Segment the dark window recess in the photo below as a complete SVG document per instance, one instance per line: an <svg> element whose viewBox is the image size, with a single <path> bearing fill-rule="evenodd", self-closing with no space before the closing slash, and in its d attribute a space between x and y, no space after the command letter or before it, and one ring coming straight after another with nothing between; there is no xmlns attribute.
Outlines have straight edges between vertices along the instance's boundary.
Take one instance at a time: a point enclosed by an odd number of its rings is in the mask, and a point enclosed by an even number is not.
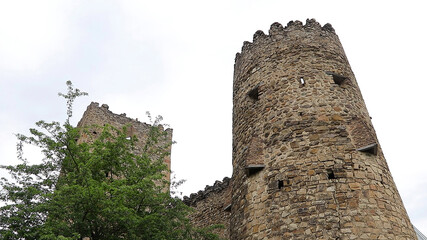
<svg viewBox="0 0 427 240"><path fill-rule="evenodd" d="M278 180L278 189L282 189L284 186L284 181L282 180Z"/></svg>
<svg viewBox="0 0 427 240"><path fill-rule="evenodd" d="M246 172L247 176L250 176L262 170L263 168L264 170L265 165L261 164L251 164L246 167Z"/></svg>
<svg viewBox="0 0 427 240"><path fill-rule="evenodd" d="M95 131L91 132L94 134L97 134L97 132Z"/></svg>
<svg viewBox="0 0 427 240"><path fill-rule="evenodd" d="M303 77L300 77L300 81L301 85L305 86L303 85L305 85L305 81Z"/></svg>
<svg viewBox="0 0 427 240"><path fill-rule="evenodd" d="M357 149L357 151L363 152L371 154L376 155L377 153L378 146L377 143L374 143Z"/></svg>
<svg viewBox="0 0 427 240"><path fill-rule="evenodd" d="M337 178L334 173L332 169L327 169L328 180L329 179L337 179Z"/></svg>
<svg viewBox="0 0 427 240"><path fill-rule="evenodd" d="M229 212L231 212L231 204L228 204L224 209L224 211Z"/></svg>
<svg viewBox="0 0 427 240"><path fill-rule="evenodd" d="M255 100L259 100L259 95L260 95L259 91L259 87L258 86L248 92L248 96L252 99Z"/></svg>
<svg viewBox="0 0 427 240"><path fill-rule="evenodd" d="M333 78L334 83L339 84L337 85L341 85L343 83L345 83L343 82L349 78L332 72L326 72L326 74L331 75Z"/></svg>

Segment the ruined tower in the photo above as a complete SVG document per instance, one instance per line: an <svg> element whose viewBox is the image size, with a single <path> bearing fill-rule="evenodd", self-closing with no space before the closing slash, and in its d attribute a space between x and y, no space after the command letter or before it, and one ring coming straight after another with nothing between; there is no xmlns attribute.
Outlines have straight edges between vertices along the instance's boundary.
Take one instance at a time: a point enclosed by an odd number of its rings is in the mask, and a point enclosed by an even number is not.
<svg viewBox="0 0 427 240"><path fill-rule="evenodd" d="M330 24L322 26L314 20L308 20L304 26L300 21L291 22L285 27L278 23L272 25L267 36L261 30L255 33L252 43L245 41L241 53L236 54L233 90L233 167L230 225L230 239L237 239L417 239L393 180L377 138L356 80L338 37Z"/></svg>
<svg viewBox="0 0 427 240"><path fill-rule="evenodd" d="M103 130L99 128L108 124L118 129L127 128L127 136L136 136L138 139L137 145L135 150L135 154L140 154L147 140L149 132L152 126L146 123L141 122L136 119L126 117L126 114L116 114L109 110L109 106L106 104L98 105L100 103L92 102L87 108L77 126L80 127L90 127L91 131L89 132L90 136L83 132L79 141L87 141L91 137L96 137ZM164 138L159 139L159 147L167 146L169 153L171 150L170 143L172 143L172 129L170 128L164 129L162 125L157 126L166 133L165 134ZM165 180L170 181L170 171L171 163L170 154L163 159L163 160L168 169L165 173Z"/></svg>

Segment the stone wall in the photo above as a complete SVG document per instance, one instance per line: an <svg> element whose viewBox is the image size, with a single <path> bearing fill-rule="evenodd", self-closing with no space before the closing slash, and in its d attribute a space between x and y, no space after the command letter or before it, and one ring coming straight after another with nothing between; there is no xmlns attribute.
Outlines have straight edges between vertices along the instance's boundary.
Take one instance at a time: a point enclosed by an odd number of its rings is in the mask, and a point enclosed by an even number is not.
<svg viewBox="0 0 427 240"><path fill-rule="evenodd" d="M229 227L231 199L231 189L230 178L225 177L221 183L221 181L216 181L213 186L207 186L204 190L190 195L190 197L184 197L184 203L192 207L194 211L190 218L195 225L199 227L207 227L219 224L224 227L214 231L221 237L225 239L229 239Z"/></svg>
<svg viewBox="0 0 427 240"><path fill-rule="evenodd" d="M148 124L138 121L138 119L134 119L126 117L126 114L115 114L109 110L109 106L105 104L99 105L100 103L92 102L87 108L77 126L80 127L87 127L90 129L87 134L83 132L81 137L78 141L87 141L90 137L94 137L102 131L100 128L108 124L116 128L121 129L126 126L129 136L135 135L138 139L138 148L142 149L146 141L149 131L152 126ZM160 144L168 146L168 151L172 150L170 149L170 143L172 143L172 129L169 128L164 130L166 133L166 139ZM169 170L165 173L167 181L170 181L170 168L171 164L170 155L163 159ZM163 130L163 126L160 125L161 130Z"/></svg>

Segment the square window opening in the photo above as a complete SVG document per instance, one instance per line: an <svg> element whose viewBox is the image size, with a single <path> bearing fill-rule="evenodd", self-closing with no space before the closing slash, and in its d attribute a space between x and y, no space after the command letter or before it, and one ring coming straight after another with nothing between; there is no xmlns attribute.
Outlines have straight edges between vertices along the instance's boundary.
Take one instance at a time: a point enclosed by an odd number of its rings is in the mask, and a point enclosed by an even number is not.
<svg viewBox="0 0 427 240"><path fill-rule="evenodd" d="M259 87L258 86L248 92L248 96L252 99L257 101L258 99L259 101L259 95L260 95L259 91Z"/></svg>
<svg viewBox="0 0 427 240"><path fill-rule="evenodd" d="M284 181L282 180L278 180L278 189L282 189L284 186Z"/></svg>
<svg viewBox="0 0 427 240"><path fill-rule="evenodd" d="M327 173L328 179L337 179L337 178L334 173L332 169L327 169Z"/></svg>

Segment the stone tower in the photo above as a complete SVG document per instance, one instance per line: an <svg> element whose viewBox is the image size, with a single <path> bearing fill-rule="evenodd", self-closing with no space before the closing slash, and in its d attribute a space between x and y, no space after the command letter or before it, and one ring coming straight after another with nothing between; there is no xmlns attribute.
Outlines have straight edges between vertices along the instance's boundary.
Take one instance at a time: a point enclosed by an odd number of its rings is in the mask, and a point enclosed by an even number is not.
<svg viewBox="0 0 427 240"><path fill-rule="evenodd" d="M330 24L322 26L314 20L307 20L305 25L298 21L292 21L285 27L278 23L272 24L268 35L258 30L254 35L252 43L245 41L241 53L236 54L233 89L233 169L230 226L230 239L237 239L409 239L414 240L416 236L393 180L379 144L366 107L355 78L338 37Z"/></svg>
<svg viewBox="0 0 427 240"><path fill-rule="evenodd" d="M146 142L149 132L152 127L151 125L138 121L139 120L126 117L126 114L116 114L109 110L109 106L106 104L98 105L100 103L92 102L87 108L77 126L80 127L91 127L90 136L83 132L79 141L88 141L91 137L95 137L103 130L99 128L108 124L116 128L121 129L126 126L127 128L127 134L129 137L135 135L138 139L135 154L140 154ZM172 136L173 130L170 128L165 129L162 125L157 126L166 133L165 134L164 138L160 138L159 147L167 146L169 153L171 150ZM170 154L163 159L164 163L167 167L167 171L165 173L165 180L170 181L170 173L171 161Z"/></svg>

